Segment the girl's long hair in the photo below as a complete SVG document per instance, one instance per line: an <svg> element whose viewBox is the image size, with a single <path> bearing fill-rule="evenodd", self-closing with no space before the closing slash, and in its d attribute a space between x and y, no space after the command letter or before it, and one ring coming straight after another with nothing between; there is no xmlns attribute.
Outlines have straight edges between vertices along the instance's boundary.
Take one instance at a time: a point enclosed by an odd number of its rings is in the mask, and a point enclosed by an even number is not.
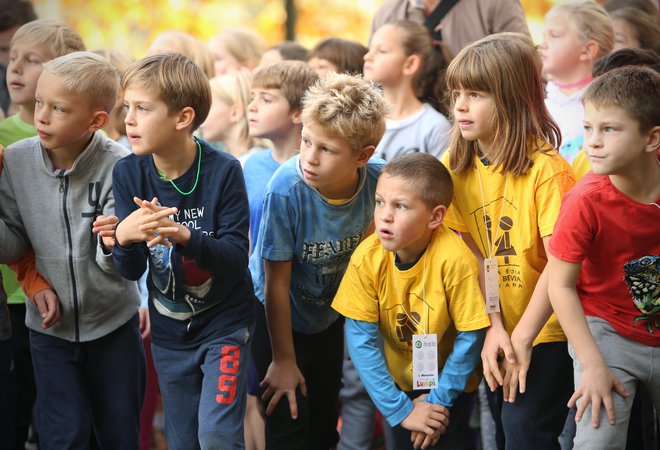
<svg viewBox="0 0 660 450"><path fill-rule="evenodd" d="M420 23L409 20L400 20L387 24L401 29L404 33L402 44L406 56L419 55L421 62L421 70L413 77L413 86L416 96L420 101L428 103L443 115L448 115L447 99L445 75L450 58L448 50L440 43L434 43L427 29Z"/></svg>
<svg viewBox="0 0 660 450"><path fill-rule="evenodd" d="M533 165L532 156L536 151L546 151L546 142L557 148L561 145L561 134L559 128L546 108L541 77L541 61L529 36L516 33L499 33L484 38L463 49L450 64L447 73L447 85L450 93L457 89L462 89L486 92L491 95L495 104L495 112L491 122L492 143L489 155L491 162L499 171L516 175L525 175ZM470 170L478 153L478 142L465 140L454 120L450 144L451 153L449 159L450 168L458 173ZM452 109L454 105L454 96L450 95Z"/></svg>

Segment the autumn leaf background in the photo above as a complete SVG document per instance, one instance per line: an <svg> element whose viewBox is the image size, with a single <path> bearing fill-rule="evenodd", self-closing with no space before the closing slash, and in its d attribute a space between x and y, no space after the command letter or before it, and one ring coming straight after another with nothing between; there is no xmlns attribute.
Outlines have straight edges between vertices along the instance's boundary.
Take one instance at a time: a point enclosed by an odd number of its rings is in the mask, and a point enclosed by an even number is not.
<svg viewBox="0 0 660 450"><path fill-rule="evenodd" d="M144 56L151 41L160 32L173 29L188 33L206 42L225 27L248 27L260 32L271 46L282 41L286 35L286 18L285 0L242 0L236 1L210 0L34 0L39 17L60 19L72 26L82 35L89 49L115 49L136 58ZM369 37L371 19L383 0L288 0L295 5L296 17L294 30L297 42L310 48L320 39L333 36L354 40L366 45ZM549 8L561 0L523 0L533 37L539 43L543 17Z"/></svg>

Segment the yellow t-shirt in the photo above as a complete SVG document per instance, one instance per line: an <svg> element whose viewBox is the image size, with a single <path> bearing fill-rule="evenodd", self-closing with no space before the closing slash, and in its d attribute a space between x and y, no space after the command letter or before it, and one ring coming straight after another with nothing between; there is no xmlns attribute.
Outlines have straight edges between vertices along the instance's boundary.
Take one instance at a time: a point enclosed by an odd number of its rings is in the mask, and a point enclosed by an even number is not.
<svg viewBox="0 0 660 450"><path fill-rule="evenodd" d="M547 262L547 258L541 237L551 236L558 215L563 195L575 185L575 178L569 164L554 149L547 153L536 152L533 156L533 166L527 174L522 176L501 173L492 166L486 166L476 156L472 169L459 175L449 168L449 150L441 159L449 170L454 184L454 197L444 221L445 225L462 233L469 233L481 250L483 256L488 257L492 253L498 260L501 314L505 328L510 335L518 323L529 302L537 281ZM535 340L535 344L567 340L566 339L554 313Z"/></svg>
<svg viewBox="0 0 660 450"><path fill-rule="evenodd" d="M577 181L581 180L590 170L591 172L591 167L590 162L586 154L582 148L579 152L572 164L572 168L574 172Z"/></svg>
<svg viewBox="0 0 660 450"><path fill-rule="evenodd" d="M485 311L483 298L478 283L478 265L476 259L457 234L441 225L434 233L425 253L413 267L404 271L397 269L394 262L394 254L384 249L376 234L372 235L359 245L352 256L348 267L331 306L341 314L352 319L379 324L379 329L385 340L385 358L392 377L403 391L412 391L412 334L436 333L439 341L438 352L439 372L443 366L453 347L457 331L472 331L488 327L490 323ZM477 368L464 391L469 392L475 390L481 377L481 370Z"/></svg>

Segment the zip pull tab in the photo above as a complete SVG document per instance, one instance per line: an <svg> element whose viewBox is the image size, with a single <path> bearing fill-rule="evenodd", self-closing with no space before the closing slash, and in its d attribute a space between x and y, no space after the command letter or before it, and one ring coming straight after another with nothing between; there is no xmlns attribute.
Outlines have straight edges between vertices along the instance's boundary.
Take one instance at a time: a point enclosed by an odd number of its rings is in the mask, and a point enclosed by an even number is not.
<svg viewBox="0 0 660 450"><path fill-rule="evenodd" d="M59 192L62 193L64 192L64 179L65 178L61 177L60 180Z"/></svg>

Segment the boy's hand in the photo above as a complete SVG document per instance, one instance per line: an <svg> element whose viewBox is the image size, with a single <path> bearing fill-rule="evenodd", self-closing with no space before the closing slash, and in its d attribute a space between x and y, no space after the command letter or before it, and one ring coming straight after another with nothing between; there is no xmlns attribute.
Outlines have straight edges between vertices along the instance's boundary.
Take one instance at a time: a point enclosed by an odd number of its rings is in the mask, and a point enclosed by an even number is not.
<svg viewBox="0 0 660 450"><path fill-rule="evenodd" d="M138 311L139 313L139 328L141 335L142 339L146 339L150 334L150 322L149 309L146 307L140 307Z"/></svg>
<svg viewBox="0 0 660 450"><path fill-rule="evenodd" d="M59 299L56 294L52 289L46 289L35 294L33 301L39 312L42 319L42 326L45 330L55 324L60 319L60 304Z"/></svg>
<svg viewBox="0 0 660 450"><path fill-rule="evenodd" d="M613 390L623 397L629 396L629 393L607 365L603 363L595 365L593 368L585 368L581 376L578 388L569 400L568 407L573 407L580 398L582 398L578 405L575 418L576 422L580 422L587 407L591 402L592 408L592 424L593 428L598 428L600 423L599 418L600 415L601 403L605 406L609 423L614 424L616 420L612 397Z"/></svg>
<svg viewBox="0 0 660 450"><path fill-rule="evenodd" d="M487 331L484 344L481 355L484 376L489 387L493 391L503 384L503 376L497 359L502 351L508 363L512 364L516 364L516 357L508 334L504 328L500 326L490 326Z"/></svg>
<svg viewBox="0 0 660 450"><path fill-rule="evenodd" d="M292 419L297 419L298 415L296 396L296 391L299 386L303 395L307 396L307 390L304 378L294 360L290 363L277 363L273 360L268 369L265 377L260 384L260 388L264 391L262 399L269 402L265 414L270 415L280 400L282 396L286 396L288 400Z"/></svg>
<svg viewBox="0 0 660 450"><path fill-rule="evenodd" d="M414 449L419 449L417 448L425 449L432 445L436 445L439 440L441 436L441 433L437 433L433 436L430 436L424 433L416 431L411 432L411 440Z"/></svg>
<svg viewBox="0 0 660 450"><path fill-rule="evenodd" d="M503 360L502 366L505 372L503 384L503 398L505 402L514 403L518 388L522 395L526 389L526 377L531 362L532 350L532 345L528 344L517 338L515 329L511 337L511 344L517 360L513 363Z"/></svg>
<svg viewBox="0 0 660 450"><path fill-rule="evenodd" d="M428 444L421 448L426 448L437 437L444 433L449 423L449 412L447 408L443 406L430 403L423 401L413 401L413 409L405 419L401 423L402 427L413 432L417 431L430 437ZM422 437L417 435L420 445L427 440ZM415 442L412 436L410 441Z"/></svg>
<svg viewBox="0 0 660 450"><path fill-rule="evenodd" d="M168 211L172 209L157 204L157 199L155 198L150 202L142 199L140 207L145 208L153 213L152 220L141 225L139 230L152 233L155 237L146 244L149 248L159 243L168 242L172 242L184 245L190 240L190 230L186 227L170 219L170 214L164 217L159 214L163 211Z"/></svg>
<svg viewBox="0 0 660 450"><path fill-rule="evenodd" d="M152 244L152 246L158 243L169 246L171 243L163 238L154 243L151 243L158 238L152 230L142 231L141 226L146 223L150 223L161 219L177 212L177 208L163 208L154 213L151 208L144 207L144 203L148 204L153 203L155 208L157 199L155 198L150 202L134 197L134 201L140 208L135 210L122 221L116 228L115 238L117 243L123 247L128 247L139 242L147 242Z"/></svg>
<svg viewBox="0 0 660 450"><path fill-rule="evenodd" d="M93 223L92 233L99 235L105 250L110 250L116 245L115 234L115 228L119 220L117 216L107 216L99 215Z"/></svg>

